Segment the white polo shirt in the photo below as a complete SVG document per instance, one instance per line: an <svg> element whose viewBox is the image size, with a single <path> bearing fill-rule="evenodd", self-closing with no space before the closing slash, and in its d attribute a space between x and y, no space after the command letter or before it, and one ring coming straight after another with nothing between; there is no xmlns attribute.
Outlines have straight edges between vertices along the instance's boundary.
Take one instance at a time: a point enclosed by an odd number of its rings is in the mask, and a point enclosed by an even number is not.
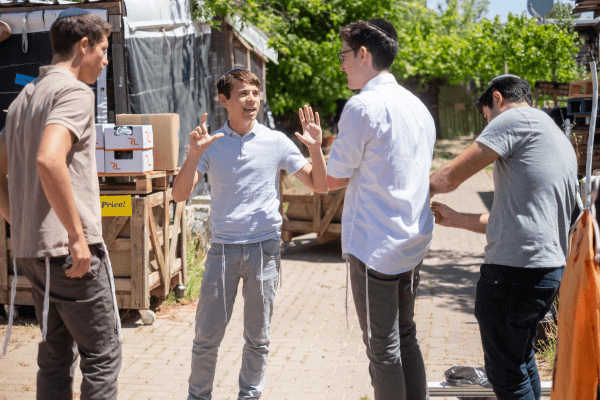
<svg viewBox="0 0 600 400"><path fill-rule="evenodd" d="M198 171L203 174L207 172L211 190L211 205L210 220L212 227L212 243L234 244L255 243L270 239L279 239L282 217L278 210L280 202L279 183L279 171L283 169L293 175L308 162L291 140L281 132L272 130L256 122L251 132L241 136L230 128L228 122L213 134L223 132L224 136L213 143L203 154L197 166Z"/></svg>
<svg viewBox="0 0 600 400"><path fill-rule="evenodd" d="M339 134L333 145L327 168L328 174L335 178L350 178L345 197L342 221L342 248L344 255L351 254L365 263L368 267L385 274L397 274L411 270L423 260L431 243L434 221L430 207L429 176L436 134L434 122L428 110L418 98L399 85L392 74L383 74L369 81L358 94L349 99L344 108L339 124Z"/></svg>

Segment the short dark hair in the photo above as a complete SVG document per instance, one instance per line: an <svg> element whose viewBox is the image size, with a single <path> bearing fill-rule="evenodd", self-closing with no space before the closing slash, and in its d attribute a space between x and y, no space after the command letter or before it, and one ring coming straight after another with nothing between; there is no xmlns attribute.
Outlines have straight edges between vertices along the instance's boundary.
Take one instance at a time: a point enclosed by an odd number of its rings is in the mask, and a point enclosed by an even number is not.
<svg viewBox="0 0 600 400"><path fill-rule="evenodd" d="M483 114L483 106L487 106L491 110L493 107L493 92L498 91L507 102L512 103L526 101L531 107L532 103L532 96L531 87L528 81L517 76L513 75L507 75L505 76L500 76L492 80L489 86L482 94L476 102L476 107L479 112Z"/></svg>
<svg viewBox="0 0 600 400"><path fill-rule="evenodd" d="M247 83L255 86L261 89L261 83L259 79L255 74L248 70L242 69L235 69L223 75L218 81L217 86L218 94L223 94L228 99L230 98L235 82L234 80L238 80L244 83Z"/></svg>
<svg viewBox="0 0 600 400"><path fill-rule="evenodd" d="M97 16L90 14L78 15L57 19L52 25L50 29L50 39L54 56L60 59L65 59L70 58L73 54L75 44L85 37L87 37L91 47L95 47L105 36L108 37L111 31L111 25Z"/></svg>
<svg viewBox="0 0 600 400"><path fill-rule="evenodd" d="M381 18L375 18L368 21L364 21L360 20L345 26L340 29L339 34L340 38L347 43L353 49L356 57L359 47L363 46L372 54L373 64L373 68L377 71L386 70L390 68L398 52L398 48L397 33L393 25Z"/></svg>

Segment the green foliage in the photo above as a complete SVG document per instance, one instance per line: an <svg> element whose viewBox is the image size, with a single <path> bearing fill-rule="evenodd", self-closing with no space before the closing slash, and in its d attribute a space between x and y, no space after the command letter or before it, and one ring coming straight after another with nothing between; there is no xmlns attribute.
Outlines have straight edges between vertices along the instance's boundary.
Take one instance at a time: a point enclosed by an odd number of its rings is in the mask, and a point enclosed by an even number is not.
<svg viewBox="0 0 600 400"><path fill-rule="evenodd" d="M279 65L269 63L267 77L267 95L274 114L295 113L303 104L311 104L325 117L336 110L336 100L349 97L352 93L347 87L346 75L340 70L336 54L343 44L338 36L340 27L357 20L378 17L387 18L398 30L400 49L391 70L400 81L419 79L423 86L434 78L450 84L467 84L471 79L479 86L484 85L497 75L504 73L505 69L528 80L532 86L539 80L565 82L577 79L583 71L576 64L574 58L578 51L579 40L568 24L569 17L562 8L553 10L560 17L558 23L540 25L524 13L519 16L510 14L505 25L500 24L498 17L492 21L483 18L488 6L489 0L447 0L434 11L426 8L425 1L411 2L400 0L208 0L201 8L197 0L192 0L194 18L210 18L214 15L240 15L243 21L250 22L269 35L271 46L279 52Z"/></svg>
<svg viewBox="0 0 600 400"><path fill-rule="evenodd" d="M200 292L200 288L204 272L205 250L201 239L191 233L188 233L187 242L187 257L188 279L185 291L184 298L191 299L197 298Z"/></svg>

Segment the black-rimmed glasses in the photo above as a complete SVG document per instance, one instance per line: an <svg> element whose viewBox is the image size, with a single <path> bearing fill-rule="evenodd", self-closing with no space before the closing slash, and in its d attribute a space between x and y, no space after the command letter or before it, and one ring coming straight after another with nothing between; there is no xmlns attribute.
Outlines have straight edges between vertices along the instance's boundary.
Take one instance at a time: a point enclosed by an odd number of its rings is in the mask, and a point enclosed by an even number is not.
<svg viewBox="0 0 600 400"><path fill-rule="evenodd" d="M344 59L343 54L352 51L356 50L354 49L350 49L345 51L339 52L337 54L340 64L343 63L345 58Z"/></svg>

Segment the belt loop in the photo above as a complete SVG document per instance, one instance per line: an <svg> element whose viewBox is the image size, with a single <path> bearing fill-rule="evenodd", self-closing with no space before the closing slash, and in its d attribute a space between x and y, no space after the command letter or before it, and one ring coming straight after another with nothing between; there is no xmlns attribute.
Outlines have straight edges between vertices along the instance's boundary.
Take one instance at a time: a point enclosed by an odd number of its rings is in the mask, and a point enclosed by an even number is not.
<svg viewBox="0 0 600 400"><path fill-rule="evenodd" d="M42 334L42 339L44 343L46 341L47 333L47 326L49 307L49 300L50 278L50 261L49 257L45 257L46 274L45 291L44 298L43 311Z"/></svg>
<svg viewBox="0 0 600 400"><path fill-rule="evenodd" d="M226 263L225 254L225 247L223 243L222 245L222 252L223 250L222 259L222 275L223 295L224 305L225 317L225 321L226 325L228 323L228 319L226 301L226 294L225 273L225 267Z"/></svg>
<svg viewBox="0 0 600 400"><path fill-rule="evenodd" d="M9 343L14 319L15 299L17 287L18 277L16 262L16 258L13 257L13 268L14 274L11 289L10 309L9 314L8 324L6 332L5 340L2 353L2 357L6 355L8 344Z"/></svg>

